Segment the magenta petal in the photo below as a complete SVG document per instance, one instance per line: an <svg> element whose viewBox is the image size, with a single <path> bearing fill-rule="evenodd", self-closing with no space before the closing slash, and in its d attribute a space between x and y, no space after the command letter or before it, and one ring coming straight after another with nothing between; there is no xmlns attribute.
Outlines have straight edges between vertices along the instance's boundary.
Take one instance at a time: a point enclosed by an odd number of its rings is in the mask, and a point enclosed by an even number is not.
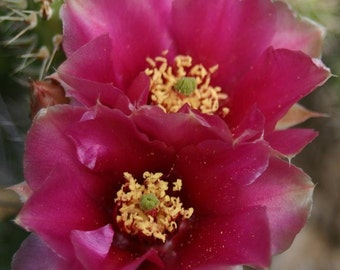
<svg viewBox="0 0 340 270"><path fill-rule="evenodd" d="M178 160L175 167L176 174L183 180L183 189L188 205L193 205L198 209L200 214L215 214L219 215L229 213L239 207L237 198L238 190L244 186L252 183L266 170L268 163L269 151L267 145L262 142L243 144L233 148L227 144L217 141L203 142L197 146L190 146L185 148L180 152Z"/></svg>
<svg viewBox="0 0 340 270"><path fill-rule="evenodd" d="M164 113L160 108L148 106L134 112L132 117L139 130L147 134L151 140L160 140L167 144L177 149L180 149L189 144L195 144L208 139L215 139L227 142L231 145L232 141L230 132L228 127L223 120L216 116L205 115L198 112L195 112L184 108L181 112L170 114Z"/></svg>
<svg viewBox="0 0 340 270"><path fill-rule="evenodd" d="M162 168L165 169L163 164L168 164L170 169L173 157L173 150L165 146L163 142L157 141L151 141L142 133L138 131L131 119L118 110L111 110L99 105L87 113L82 122L76 123L67 131L67 135L71 138L75 145L79 161L88 168L96 172L105 173L113 173L121 178L124 172L129 172L137 175L142 174L145 170L158 171Z"/></svg>
<svg viewBox="0 0 340 270"><path fill-rule="evenodd" d="M77 157L73 150L74 148L71 141L63 135L66 129L75 122L79 121L85 110L84 108L78 107L73 107L66 105L57 105L40 112L34 120L33 124L27 136L24 161L25 173L25 177L30 187L33 191L42 185L45 180L53 170L57 161L64 164L72 164Z"/></svg>
<svg viewBox="0 0 340 270"><path fill-rule="evenodd" d="M190 54L197 63L203 63L207 66L211 66L219 64L218 74L222 74L217 79L217 85L221 85L221 83L228 81L228 83L223 83L224 87L228 88L234 83L248 70L250 66L257 58L269 45L275 30L274 24L276 11L271 1L256 0L234 1L217 0L213 1L199 0L175 0L173 6L173 17L174 37L179 48L182 54Z"/></svg>
<svg viewBox="0 0 340 270"><path fill-rule="evenodd" d="M281 154L289 158L293 157L298 153L318 135L318 132L311 129L286 129L288 130L275 131L267 136L266 135L266 140L270 145L270 146Z"/></svg>
<svg viewBox="0 0 340 270"><path fill-rule="evenodd" d="M126 95L120 90L111 84L107 84L90 81L83 79L75 77L70 76L66 74L60 74L60 75L64 82L69 84L65 86L66 92L69 97L73 97L77 102L88 107L96 106L99 103L108 107L118 109L127 114L131 113L132 106Z"/></svg>
<svg viewBox="0 0 340 270"><path fill-rule="evenodd" d="M163 261L159 257L158 253L155 249L151 248L141 256L134 257L128 250L124 250L119 248L115 246L112 246L104 267L100 269L107 270L118 269L127 270L150 269L165 269ZM144 268L142 266L146 265L145 264L149 266Z"/></svg>
<svg viewBox="0 0 340 270"><path fill-rule="evenodd" d="M126 92L126 94L129 98L132 104L138 108L139 107L143 105L146 105L149 97L150 91L150 78L143 72L142 72L135 78L129 87Z"/></svg>
<svg viewBox="0 0 340 270"><path fill-rule="evenodd" d="M234 143L238 143L248 141L255 140L260 138L263 136L265 124L265 120L264 116L259 109L255 106L254 106L244 114L243 118L239 124L235 127L232 128L232 134L234 139Z"/></svg>
<svg viewBox="0 0 340 270"><path fill-rule="evenodd" d="M114 78L111 55L112 46L111 45L111 40L108 35L102 35L86 44L77 50L74 54L70 55L67 59L58 69L58 73L61 78L63 78L62 73L73 77L83 78L90 81L94 81L98 82L107 83L114 82Z"/></svg>
<svg viewBox="0 0 340 270"><path fill-rule="evenodd" d="M230 112L227 116L227 121L232 127L236 127L250 108L251 109L254 103L266 118L266 131L272 131L278 120L282 118L292 105L294 104L304 96L308 94L327 79L330 75L329 70L318 61L311 59L303 53L290 51L285 49L274 50L270 47L258 60L255 64L252 69L233 90L231 95L229 104Z"/></svg>
<svg viewBox="0 0 340 270"><path fill-rule="evenodd" d="M112 85L115 81L114 74L112 67L111 52L112 48L111 44L111 40L108 35L103 35L93 40L86 44L69 57L57 70L59 77L65 85L67 95L73 97L82 104L88 106L94 106L99 101L103 104L111 107L118 108L125 112L129 112L129 102L121 90L120 90Z"/></svg>
<svg viewBox="0 0 340 270"><path fill-rule="evenodd" d="M96 182L98 186L105 180L100 177L92 175L86 170L82 169L80 165L76 166L74 163L66 164L60 163L55 159L55 166L48 177L40 187L36 190L25 204L15 221L27 230L36 232L45 242L59 254L66 258L73 258L73 248L70 242L69 236L72 230L93 230L108 223L110 217L104 208L103 196L106 194L103 190L100 191L101 197L97 194L98 188L91 190L92 194L82 183Z"/></svg>
<svg viewBox="0 0 340 270"><path fill-rule="evenodd" d="M255 183L244 188L243 193L240 198L244 205L254 206L261 205L266 207L270 227L272 246L272 253L277 254L287 249L292 242L295 236L301 229L305 223L310 212L312 200L312 194L314 186L309 177L299 169L279 159L272 158L267 170Z"/></svg>
<svg viewBox="0 0 340 270"><path fill-rule="evenodd" d="M125 270L138 270L141 265L145 262L151 263L156 269L164 269L165 267L163 262L159 257L158 253L155 249L151 248L142 256L137 258L131 263L127 265L122 269ZM150 269L149 267L145 269Z"/></svg>
<svg viewBox="0 0 340 270"><path fill-rule="evenodd" d="M80 47L96 37L104 34L108 34L112 40L112 44L115 62L114 71L117 81L117 86L126 89L133 78L137 76L140 71L145 69L146 65L145 57L160 55L162 51L171 47L171 41L169 37L167 22L169 17L171 1L163 1L145 0L147 1L134 0L130 1L120 0L113 1L101 0L95 1L73 0L71 1L66 1L61 13L64 24L64 46L67 56L69 56ZM154 54L150 56L150 51Z"/></svg>
<svg viewBox="0 0 340 270"><path fill-rule="evenodd" d="M305 18L301 18L297 19L297 15L294 15L292 11L288 7L285 3L278 1L274 2L274 4L278 13L275 28L276 26L276 30L271 45L275 48L287 48L293 50L299 50L304 52L312 57L319 57L321 53L322 44L323 38L325 34L325 29L321 26Z"/></svg>
<svg viewBox="0 0 340 270"><path fill-rule="evenodd" d="M73 264L69 261L64 260L64 259L50 249L36 234L32 233L27 237L21 245L19 250L15 254L13 258L12 265L12 270L31 270L44 269L63 270L67 269L74 270L79 270L83 268L77 263Z"/></svg>
<svg viewBox="0 0 340 270"><path fill-rule="evenodd" d="M106 258L109 252L111 245L114 233L110 224L105 226L93 231L82 231L76 230L71 232L71 239L77 259L81 262L85 269L103 269L103 265Z"/></svg>
<svg viewBox="0 0 340 270"><path fill-rule="evenodd" d="M212 267L218 265L229 265L246 264L258 267L268 267L270 263L270 235L265 208L259 207L239 211L232 216L206 217L195 221L190 232L183 241L184 245L178 251L180 258L180 269L190 269L201 266L211 265L211 269L217 269Z"/></svg>

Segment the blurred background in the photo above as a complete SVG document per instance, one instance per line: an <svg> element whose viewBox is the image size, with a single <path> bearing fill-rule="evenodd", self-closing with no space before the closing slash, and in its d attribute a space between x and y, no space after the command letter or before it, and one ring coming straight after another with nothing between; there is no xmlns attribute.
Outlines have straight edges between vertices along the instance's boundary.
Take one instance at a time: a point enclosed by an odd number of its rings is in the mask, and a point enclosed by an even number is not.
<svg viewBox="0 0 340 270"><path fill-rule="evenodd" d="M311 217L307 225L297 237L289 250L273 259L272 270L340 270L340 82L338 77L340 73L340 0L285 0L290 3L297 12L306 16L325 26L327 33L325 39L322 59L325 64L330 67L334 76L323 86L304 99L302 103L307 107L313 110L329 114L329 118L312 119L306 122L304 126L316 129L320 134L312 143L305 148L301 154L294 158L293 162L304 169L311 177L316 186L314 193L314 202Z"/></svg>
<svg viewBox="0 0 340 270"><path fill-rule="evenodd" d="M51 6L54 12L50 12L50 0L0 0L0 270L9 270L11 258L27 234L24 230L14 224L13 219L22 205L15 194L4 188L23 181L22 163L25 135L30 125L29 108L29 79L37 79L52 71L63 60L63 56L54 39L54 35L61 32L61 25L58 14L58 9L62 0L55 0ZM314 128L320 132L320 136L292 161L304 169L312 178L316 185L312 215L307 225L297 237L290 249L284 253L274 258L271 270L340 270L340 126L340 88L339 78L333 77L325 84L301 102L310 109L329 114L330 118L314 119L308 120L303 126ZM299 15L306 16L325 26L327 31L324 43L323 61L331 68L333 74L340 74L340 0L287 0ZM24 10L32 10L40 12L40 16L36 16L31 13L25 13Z"/></svg>
<svg viewBox="0 0 340 270"><path fill-rule="evenodd" d="M30 108L29 93L29 80L36 80L52 71L62 61L63 56L54 37L62 30L58 12L62 0L55 0L50 6L50 0L0 0L0 270L9 270L12 256L28 233L12 222L21 205L15 193L4 188L23 181L23 164L22 166L25 135L31 123L29 115Z"/></svg>

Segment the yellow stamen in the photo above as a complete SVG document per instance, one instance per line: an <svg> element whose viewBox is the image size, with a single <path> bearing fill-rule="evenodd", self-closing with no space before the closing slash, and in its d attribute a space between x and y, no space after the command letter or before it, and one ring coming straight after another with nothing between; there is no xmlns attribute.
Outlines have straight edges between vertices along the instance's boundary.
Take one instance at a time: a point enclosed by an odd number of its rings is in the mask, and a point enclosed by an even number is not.
<svg viewBox="0 0 340 270"><path fill-rule="evenodd" d="M165 242L168 235L178 228L178 222L184 219L189 219L193 213L193 208L185 209L182 207L182 203L178 197L171 196L167 194L168 186L168 182L161 180L162 173L154 173L146 172L143 174L144 182L141 186L131 174L125 172L124 177L126 181L118 192L115 201L118 209L116 217L116 221L121 230L131 235L143 236L149 238L158 239ZM178 179L174 184L173 191L181 191L182 180ZM146 206L149 204L148 200L151 200L151 206Z"/></svg>
<svg viewBox="0 0 340 270"><path fill-rule="evenodd" d="M146 60L149 65L145 72L151 79L150 89L151 95L151 102L158 105L166 112L177 112L185 103L189 104L192 108L197 109L204 113L213 114L219 110L220 108L220 101L228 98L227 94L223 93L221 87L211 85L211 75L218 70L218 64L207 69L201 64L192 65L192 57L180 55L176 56L174 60L175 66L168 65L168 61L165 56L168 52L164 51L163 56L159 56L154 59L148 58ZM182 85L183 78L190 78L190 80L194 79L196 81L185 81L187 85L178 91L179 85ZM221 108L224 117L229 111L228 107ZM194 87L196 89L190 89Z"/></svg>

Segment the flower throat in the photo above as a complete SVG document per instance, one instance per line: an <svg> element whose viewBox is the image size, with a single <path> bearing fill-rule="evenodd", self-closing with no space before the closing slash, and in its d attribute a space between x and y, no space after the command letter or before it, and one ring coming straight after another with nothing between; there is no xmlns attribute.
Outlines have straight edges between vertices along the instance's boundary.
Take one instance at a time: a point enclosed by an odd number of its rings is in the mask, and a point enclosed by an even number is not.
<svg viewBox="0 0 340 270"><path fill-rule="evenodd" d="M150 66L144 72L151 78L150 88L151 96L150 94L151 103L159 106L166 112L176 112L185 104L187 104L194 109L200 110L202 113L213 114L220 110L223 116L227 115L230 110L226 107L220 108L220 102L228 98L227 94L223 93L221 87L211 85L211 75L218 70L218 64L207 69L201 64L192 65L192 59L190 56L178 55L174 58L174 66L169 65L166 57L167 51L164 51L162 55L152 59L148 57L146 60Z"/></svg>
<svg viewBox="0 0 340 270"><path fill-rule="evenodd" d="M143 176L144 180L144 184L139 184L135 178L128 172L124 173L125 182L117 193L115 200L116 208L114 216L120 231L128 235L136 237L140 239L165 242L169 235L175 232L182 220L188 219L192 216L194 209L192 208L184 209L180 198L169 194L168 182L161 179L162 173L156 173L144 172ZM182 180L178 179L173 183L172 193L176 193L181 190L182 184Z"/></svg>

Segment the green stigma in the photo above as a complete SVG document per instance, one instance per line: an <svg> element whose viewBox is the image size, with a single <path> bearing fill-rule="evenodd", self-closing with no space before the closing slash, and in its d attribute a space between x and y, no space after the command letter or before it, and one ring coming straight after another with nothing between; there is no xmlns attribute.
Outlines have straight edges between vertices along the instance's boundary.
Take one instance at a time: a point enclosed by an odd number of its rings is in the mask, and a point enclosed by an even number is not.
<svg viewBox="0 0 340 270"><path fill-rule="evenodd" d="M140 208L145 211L149 211L154 209L155 208L156 208L159 203L159 201L155 195L153 194L144 194L141 196L140 203Z"/></svg>
<svg viewBox="0 0 340 270"><path fill-rule="evenodd" d="M192 94L195 90L197 85L196 80L195 78L191 77L183 77L179 79L174 86L175 89L180 93L188 96L188 95Z"/></svg>

